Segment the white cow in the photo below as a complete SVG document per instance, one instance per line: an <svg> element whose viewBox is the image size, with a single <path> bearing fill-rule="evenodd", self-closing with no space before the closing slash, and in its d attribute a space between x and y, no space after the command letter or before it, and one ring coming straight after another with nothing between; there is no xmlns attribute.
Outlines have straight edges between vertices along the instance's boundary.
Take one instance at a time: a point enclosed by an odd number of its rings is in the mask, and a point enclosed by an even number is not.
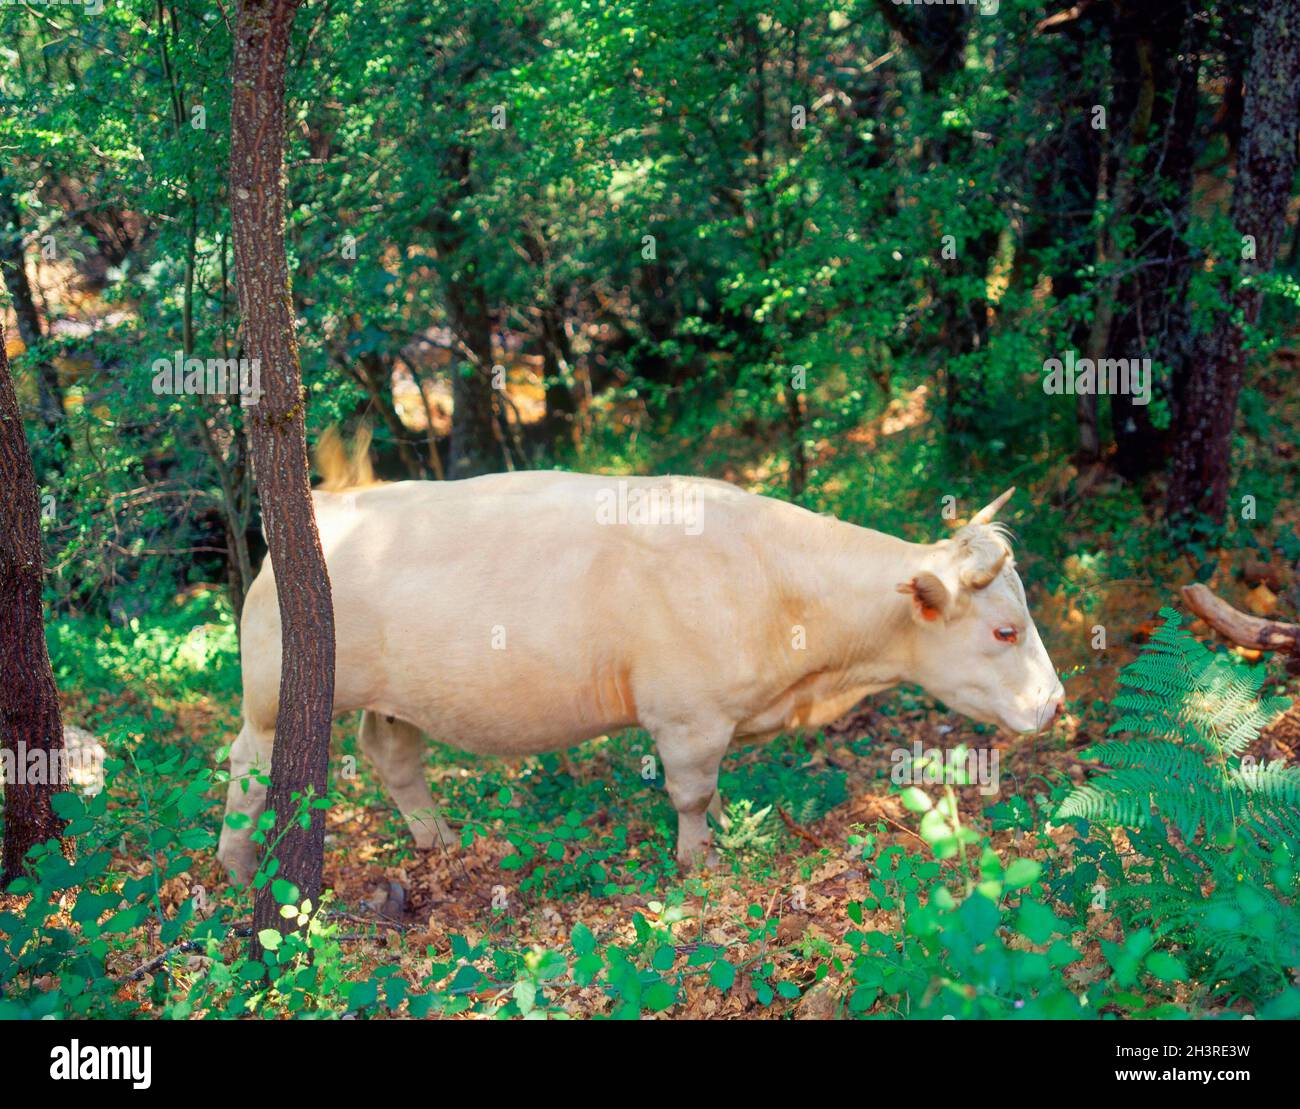
<svg viewBox="0 0 1300 1109"><path fill-rule="evenodd" d="M337 638L334 712L364 710L359 739L422 849L449 840L424 776L425 735L475 753L518 757L556 750L634 725L647 729L656 743L678 819L677 860L686 867L710 855L706 813L718 813L717 770L730 745L832 722L867 695L910 681L964 714L1020 732L1039 731L1060 713L1063 690L1029 613L1004 530L990 522L1010 490L949 538L934 544L912 543L710 480L525 472L446 482L374 483L363 463L355 489L337 471L313 498L331 581ZM243 727L233 747L227 811L258 816L266 789L249 778L270 767L280 679L280 620L269 558L249 591L242 619ZM248 830L222 830L218 855L238 880L247 880L256 865Z"/></svg>

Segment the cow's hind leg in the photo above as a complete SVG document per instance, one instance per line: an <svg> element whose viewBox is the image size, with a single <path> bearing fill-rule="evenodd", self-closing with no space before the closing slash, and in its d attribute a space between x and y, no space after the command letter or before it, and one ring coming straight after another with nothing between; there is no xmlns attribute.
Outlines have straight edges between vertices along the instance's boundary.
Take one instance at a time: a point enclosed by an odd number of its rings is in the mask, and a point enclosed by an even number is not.
<svg viewBox="0 0 1300 1109"><path fill-rule="evenodd" d="M226 819L236 813L240 827L232 828L224 818L217 853L218 858L238 883L247 883L256 871L257 851L250 837L265 806L267 787L260 779L270 774L274 729L256 727L251 721L246 721L230 751L230 777L225 814Z"/></svg>
<svg viewBox="0 0 1300 1109"><path fill-rule="evenodd" d="M719 765L728 748L732 728L719 722L690 724L672 722L651 729L664 766L667 788L678 817L677 859L680 866L687 869L703 863L709 867L717 864L716 852L711 849L711 836L706 819L717 798L717 778Z"/></svg>
<svg viewBox="0 0 1300 1109"><path fill-rule="evenodd" d="M454 834L437 811L424 772L424 756L428 742L420 731L407 722L367 710L363 714L358 738L360 746L374 764L384 785L408 824L417 847L425 851L439 844L449 848L455 841Z"/></svg>

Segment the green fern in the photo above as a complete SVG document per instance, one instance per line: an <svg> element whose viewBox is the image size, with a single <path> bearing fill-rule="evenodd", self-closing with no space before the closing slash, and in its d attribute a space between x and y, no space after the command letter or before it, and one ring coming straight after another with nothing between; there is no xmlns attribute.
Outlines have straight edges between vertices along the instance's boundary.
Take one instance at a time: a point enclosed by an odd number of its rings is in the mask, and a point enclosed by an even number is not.
<svg viewBox="0 0 1300 1109"><path fill-rule="evenodd" d="M1261 697L1265 667L1245 668L1203 646L1181 627L1180 614L1167 607L1149 645L1120 675L1121 690L1111 702L1119 714L1107 734L1125 733L1128 738L1103 740L1088 750L1108 771L1070 793L1058 809L1058 817L1124 829L1132 854L1108 870L1124 875L1111 896L1129 923L1151 927L1161 942L1179 945L1202 972L1202 979L1232 994L1258 998L1278 994L1300 963L1300 886L1296 874L1300 849L1300 768L1254 760L1245 753L1264 727L1290 703L1285 698ZM1096 838L1104 852L1112 850L1106 836ZM1179 831L1176 843L1167 833L1167 826Z"/></svg>
<svg viewBox="0 0 1300 1109"><path fill-rule="evenodd" d="M1111 702L1120 714L1107 733L1128 733L1132 739L1097 743L1089 751L1112 771L1070 793L1057 816L1125 826L1143 825L1158 815L1172 824L1190 842L1202 828L1209 839L1228 837L1243 829L1270 840L1296 826L1296 811L1300 801L1300 769L1274 763L1257 764L1241 757L1263 728L1290 704L1286 698L1259 697L1266 676L1264 667L1243 668L1206 648L1181 627L1181 615L1169 608L1161 609L1162 622L1141 654L1120 675L1121 692Z"/></svg>
<svg viewBox="0 0 1300 1109"><path fill-rule="evenodd" d="M769 805L756 809L752 800L741 798L728 803L726 811L727 819L725 830L719 830L717 841L722 848L732 851L761 851L770 849L775 839L776 831L772 818L773 806Z"/></svg>

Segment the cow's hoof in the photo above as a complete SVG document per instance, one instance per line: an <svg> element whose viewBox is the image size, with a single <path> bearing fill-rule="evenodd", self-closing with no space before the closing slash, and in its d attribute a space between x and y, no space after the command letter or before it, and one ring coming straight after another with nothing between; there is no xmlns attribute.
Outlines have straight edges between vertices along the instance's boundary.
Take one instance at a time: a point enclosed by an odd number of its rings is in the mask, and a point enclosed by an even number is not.
<svg viewBox="0 0 1300 1109"><path fill-rule="evenodd" d="M409 823L415 847L422 852L441 851L452 852L460 846L460 836L439 816L433 822L426 819L416 819Z"/></svg>
<svg viewBox="0 0 1300 1109"><path fill-rule="evenodd" d="M677 861L680 870L683 874L703 869L710 871L717 870L721 864L720 857L715 849L711 847L696 849L687 853L679 853Z"/></svg>

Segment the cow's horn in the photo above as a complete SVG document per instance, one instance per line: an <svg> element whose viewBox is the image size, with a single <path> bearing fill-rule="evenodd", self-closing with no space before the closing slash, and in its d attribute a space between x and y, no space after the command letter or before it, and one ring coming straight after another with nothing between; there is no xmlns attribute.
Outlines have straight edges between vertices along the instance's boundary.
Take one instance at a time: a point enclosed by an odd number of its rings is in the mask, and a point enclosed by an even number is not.
<svg viewBox="0 0 1300 1109"><path fill-rule="evenodd" d="M991 523L995 517L997 513L1016 491L1014 486L1008 489L978 512L969 522L974 525L981 525Z"/></svg>

